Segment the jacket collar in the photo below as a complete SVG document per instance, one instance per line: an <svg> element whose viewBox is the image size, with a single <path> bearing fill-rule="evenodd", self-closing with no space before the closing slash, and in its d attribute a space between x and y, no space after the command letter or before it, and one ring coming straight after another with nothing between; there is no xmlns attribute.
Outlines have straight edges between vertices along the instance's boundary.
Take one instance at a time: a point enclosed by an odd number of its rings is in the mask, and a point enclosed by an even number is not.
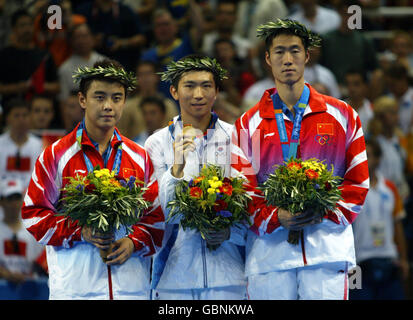
<svg viewBox="0 0 413 320"><path fill-rule="evenodd" d="M86 146L90 146L91 147L96 148L96 143L90 139L86 131L86 129L82 120L76 127L73 131L76 135L77 130L81 127L83 128L81 143L82 147ZM118 145L122 143L122 138L120 133L116 127L115 128L114 132L110 141L110 146L115 149Z"/></svg>
<svg viewBox="0 0 413 320"><path fill-rule="evenodd" d="M261 118L266 118L275 119L275 116L273 104L271 97L271 95L277 92L276 88L266 89L259 103L259 114ZM319 93L307 83L304 84L310 89L310 93L309 104L306 109L304 115L309 114L307 113L325 112L327 109L323 96Z"/></svg>

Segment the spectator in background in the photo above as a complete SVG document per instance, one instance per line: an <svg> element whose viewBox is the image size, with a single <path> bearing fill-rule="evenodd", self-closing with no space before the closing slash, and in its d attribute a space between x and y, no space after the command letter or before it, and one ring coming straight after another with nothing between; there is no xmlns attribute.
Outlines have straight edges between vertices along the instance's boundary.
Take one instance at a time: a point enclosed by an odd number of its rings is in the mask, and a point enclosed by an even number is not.
<svg viewBox="0 0 413 320"><path fill-rule="evenodd" d="M59 68L58 72L60 87L61 88L59 96L59 100L61 101L66 99L71 91L77 89L73 81L72 74L80 67L92 67L94 63L105 58L105 57L94 50L94 39L88 24L79 24L72 27L68 35L73 53Z"/></svg>
<svg viewBox="0 0 413 320"><path fill-rule="evenodd" d="M28 231L23 227L20 212L23 201L23 196L26 191L19 179L0 179L0 203L4 210L4 217L0 224L0 279L4 279L11 283L20 284L30 279L35 279L38 275L34 273L39 271L41 275L46 275L47 266L46 261L42 259L43 255L44 247L38 243ZM0 284L0 297L4 289ZM14 285L15 291L19 290Z"/></svg>
<svg viewBox="0 0 413 320"><path fill-rule="evenodd" d="M312 85L319 83L325 86L328 91L328 95L332 96L336 98L340 98L341 94L335 77L333 73L327 68L323 66L318 63L320 55L320 48L317 47L310 50L310 56L309 60L306 65L304 73L304 77L305 81Z"/></svg>
<svg viewBox="0 0 413 320"><path fill-rule="evenodd" d="M373 101L374 109L374 117L369 124L369 127L372 135L375 136L382 150L384 150L380 162L379 169L385 178L393 182L397 187L403 202L409 196L409 188L405 179L404 172L406 157L406 153L402 145L403 145L404 135L398 127L399 117L399 106L396 100L387 96L383 96Z"/></svg>
<svg viewBox="0 0 413 320"><path fill-rule="evenodd" d="M30 103L30 111L31 129L35 133L41 136L41 132L44 130L51 129L53 120L55 115L54 105L54 101L51 97L44 95L34 95Z"/></svg>
<svg viewBox="0 0 413 320"><path fill-rule="evenodd" d="M163 100L166 107L166 116L164 122L164 126L166 126L169 120L173 118L178 112L177 106L173 100L167 97L158 89L160 80L159 75L156 74L156 66L154 63L147 61L140 61L136 68L137 86L136 90L130 95L126 101L121 119L119 121L117 126L121 133L132 140L141 133L146 130L145 123L143 119L142 111L139 106L143 98L156 96Z"/></svg>
<svg viewBox="0 0 413 320"><path fill-rule="evenodd" d="M122 3L128 6L137 14L139 18L140 26L142 32L148 40L151 33L151 17L157 5L157 0L123 0Z"/></svg>
<svg viewBox="0 0 413 320"><path fill-rule="evenodd" d="M232 0L224 0L218 2L215 15L215 30L204 35L201 51L209 56L213 56L214 50L214 42L218 39L224 39L231 40L235 46L237 56L243 59L249 58L252 44L248 39L240 36L234 32L234 28L237 17L237 2Z"/></svg>
<svg viewBox="0 0 413 320"><path fill-rule="evenodd" d="M383 154L379 143L374 140L366 140L366 149L369 167L370 188L360 215L355 221L353 225L356 254L356 260L362 271L362 283L360 289L350 291L350 299L357 300L396 299L404 299L402 280L408 279L409 268L406 243L402 223L405 214L402 201L394 184L383 176L378 168Z"/></svg>
<svg viewBox="0 0 413 320"><path fill-rule="evenodd" d="M240 106L241 104L242 97L245 92L256 80L255 76L251 70L247 60L239 57L236 52L235 44L229 39L218 38L214 44L214 53L213 55L222 66L228 71L229 77L222 82L222 87L220 94L224 93L227 100L236 106Z"/></svg>
<svg viewBox="0 0 413 320"><path fill-rule="evenodd" d="M49 51L53 58L55 64L58 68L72 53L72 49L69 42L68 33L71 28L75 25L85 23L86 19L85 17L77 14L73 14L72 9L72 5L70 0L60 0L56 1L46 1L43 6L39 8L40 12L34 17L34 39L36 46L45 50ZM51 29L48 25L48 21L52 14L47 12L48 8L53 2L59 5L62 10L61 28Z"/></svg>
<svg viewBox="0 0 413 320"><path fill-rule="evenodd" d="M345 82L346 86L347 96L346 102L350 105L356 110L359 115L362 125L363 131L366 136L368 132L368 125L374 114L373 106L371 102L367 97L368 83L366 78L364 74L356 70L349 70L345 75Z"/></svg>
<svg viewBox="0 0 413 320"><path fill-rule="evenodd" d="M351 14L347 13L348 6L354 3L350 0L343 0L338 7L338 11L341 17L341 22L339 29L329 32L323 36L322 48L320 63L333 72L339 85L344 86L345 80L345 72L351 68L359 70L365 75L369 72L373 72L378 66L375 49L372 42L368 39L358 30L349 30L347 22Z"/></svg>
<svg viewBox="0 0 413 320"><path fill-rule="evenodd" d="M61 116L64 130L65 130L66 134L72 131L76 127L79 122L81 122L84 116L84 112L79 103L78 94L78 90L73 90L75 91L71 91L66 99L60 102L60 112Z"/></svg>
<svg viewBox="0 0 413 320"><path fill-rule="evenodd" d="M237 19L234 28L235 33L244 38L247 38L253 45L259 44L259 40L256 36L255 30L259 25L271 20L275 20L277 18L281 19L286 17L288 13L288 10L283 0L242 0L238 2Z"/></svg>
<svg viewBox="0 0 413 320"><path fill-rule="evenodd" d="M11 36L13 40L9 46L0 51L0 93L2 97L3 104L9 99L17 96L30 98L32 94L37 93L57 94L59 90L59 85L57 78L56 67L50 55L44 50L35 47L33 40L33 18L24 10L18 10L13 15L11 20L12 28L12 32Z"/></svg>
<svg viewBox="0 0 413 320"><path fill-rule="evenodd" d="M167 64L171 61L176 61L181 58L198 50L203 34L203 16L198 5L191 1L189 6L191 21L191 26L187 31L183 31L181 35L179 33L179 28L177 22L169 11L163 8L155 10L152 18L153 24L153 29L155 40L155 45L150 48L142 54L141 61L150 61L159 66L161 70L165 70ZM169 91L169 87L163 82L159 82L159 90L167 97L172 98Z"/></svg>
<svg viewBox="0 0 413 320"><path fill-rule="evenodd" d="M142 132L132 140L143 146L144 146L146 139L156 131L166 126L164 125L166 118L166 107L162 99L158 97L154 96L155 97L147 97L143 98L139 106L142 113L142 117L145 124L146 130Z"/></svg>
<svg viewBox="0 0 413 320"><path fill-rule="evenodd" d="M76 9L76 13L86 16L87 22L95 37L96 49L98 52L108 57L113 58L120 62L128 70L133 70L134 65L136 58L140 56L142 46L146 44L146 39L140 29L139 17L135 14L131 8L118 1L112 0L91 0L79 5Z"/></svg>
<svg viewBox="0 0 413 320"><path fill-rule="evenodd" d="M334 10L318 5L319 1L315 0L298 0L299 5L299 9L294 13L287 18L298 21L314 32L321 34L336 30L339 28L341 20L340 15Z"/></svg>
<svg viewBox="0 0 413 320"><path fill-rule="evenodd" d="M253 107L256 103L260 101L264 91L273 87L274 85L274 80L271 69L268 65L265 60L265 47L261 43L258 48L258 54L257 58L258 68L259 74L262 74L262 78L249 87L244 94L241 106L242 111L244 112Z"/></svg>
<svg viewBox="0 0 413 320"><path fill-rule="evenodd" d="M408 135L413 129L413 87L409 85L408 72L404 65L396 62L389 67L385 73L385 78L386 84L390 92L390 96L395 99L396 99L399 105L399 120L398 125L401 129L404 135Z"/></svg>
<svg viewBox="0 0 413 320"><path fill-rule="evenodd" d="M0 135L0 178L14 178L20 180L24 188L27 188L35 162L42 150L42 141L38 138L29 132L30 127L29 108L28 104L23 100L11 99L5 107L5 116L8 129L6 132Z"/></svg>
<svg viewBox="0 0 413 320"><path fill-rule="evenodd" d="M407 69L410 76L413 76L413 40L411 36L408 32L404 31L395 31L392 38L391 45L391 50L395 57L396 61L403 65Z"/></svg>

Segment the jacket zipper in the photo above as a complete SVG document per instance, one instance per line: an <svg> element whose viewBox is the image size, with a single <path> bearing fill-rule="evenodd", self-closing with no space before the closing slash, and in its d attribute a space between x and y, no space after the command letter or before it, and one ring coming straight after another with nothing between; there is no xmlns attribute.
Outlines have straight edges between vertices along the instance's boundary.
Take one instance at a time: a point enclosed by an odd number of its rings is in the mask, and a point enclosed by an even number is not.
<svg viewBox="0 0 413 320"><path fill-rule="evenodd" d="M201 242L202 256L203 266L204 278L203 276L204 284L204 288L207 288L207 272L206 255L206 242L205 240L201 238Z"/></svg>
<svg viewBox="0 0 413 320"><path fill-rule="evenodd" d="M302 230L301 233L301 243L302 253L303 261L304 265L307 265L306 255L305 251L304 238L304 230Z"/></svg>

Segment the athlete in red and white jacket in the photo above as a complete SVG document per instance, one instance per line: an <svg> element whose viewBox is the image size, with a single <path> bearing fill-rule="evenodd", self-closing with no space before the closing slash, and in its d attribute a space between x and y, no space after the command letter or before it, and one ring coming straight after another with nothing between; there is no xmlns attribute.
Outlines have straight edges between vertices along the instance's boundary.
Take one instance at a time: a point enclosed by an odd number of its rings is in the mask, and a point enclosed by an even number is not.
<svg viewBox="0 0 413 320"><path fill-rule="evenodd" d="M72 132L44 150L37 160L30 184L23 203L22 214L24 225L40 243L46 246L50 278L50 299L95 299L106 298L127 299L148 298L150 275L150 256L161 246L164 226L164 217L158 198L158 184L153 173L152 162L144 149L120 134L116 128L110 143L112 151L108 158L107 167L111 168L114 162L117 148L122 144L122 155L119 175L128 178L132 175L144 182L148 189L145 193L146 200L153 202L153 206L147 210L139 223L133 226L133 233L127 236L133 241L135 251L127 261L120 265L112 265L110 273L100 257L98 248L82 240L80 227L75 223L68 225L66 218L56 216L56 206L60 197L60 191L69 180L65 177L88 174L83 152L88 156L94 166L104 167L103 159L84 129L81 148L76 138L76 133L80 123ZM115 240L126 236L126 229L116 232Z"/></svg>
<svg viewBox="0 0 413 320"><path fill-rule="evenodd" d="M261 26L259 30L266 43L265 60L271 68L275 81L275 88L266 90L259 102L236 121L232 141L232 175L242 174L249 180L248 187L253 199L250 209L253 225L248 235L246 250L246 272L248 279L248 294L251 299L347 299L348 291L347 269L355 264L354 240L351 224L360 212L369 187L369 177L363 132L357 112L344 102L321 94L304 82L304 69L309 57L309 46L316 45L315 41L317 37L296 21L279 20ZM304 160L311 158L323 159L328 167L334 166L334 175L344 178L341 188L342 198L334 211L330 211L320 222L306 212L293 216L285 210L267 205L263 195L256 187L263 183L274 170L274 165L281 165L289 155L283 149L294 147L299 142L295 156ZM287 242L289 229L298 228L304 230L298 246Z"/></svg>

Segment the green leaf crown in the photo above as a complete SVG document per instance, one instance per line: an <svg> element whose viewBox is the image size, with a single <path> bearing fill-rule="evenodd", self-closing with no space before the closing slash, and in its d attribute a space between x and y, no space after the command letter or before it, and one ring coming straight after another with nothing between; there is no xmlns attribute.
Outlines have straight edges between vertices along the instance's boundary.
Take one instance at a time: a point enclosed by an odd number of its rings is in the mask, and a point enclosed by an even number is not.
<svg viewBox="0 0 413 320"><path fill-rule="evenodd" d="M113 66L105 67L100 66L95 68L85 67L79 67L73 75L74 83L80 83L82 80L94 77L98 77L101 76L116 80L126 86L128 92L133 91L136 87L137 82L136 77L132 72L128 72L121 68L117 68Z"/></svg>
<svg viewBox="0 0 413 320"><path fill-rule="evenodd" d="M293 33L304 40L304 42L308 44L308 48L321 46L321 37L317 34L308 29L302 24L297 21L289 19L278 19L275 21L270 21L257 27L257 37L261 38L265 40L269 37L273 37L283 30L287 30Z"/></svg>
<svg viewBox="0 0 413 320"><path fill-rule="evenodd" d="M170 62L167 66L166 71L159 73L162 81L173 83L177 79L181 77L183 73L191 71L208 71L210 72L221 81L228 78L226 77L227 71L219 64L215 58L205 57L200 58L196 57L189 57L178 60Z"/></svg>

